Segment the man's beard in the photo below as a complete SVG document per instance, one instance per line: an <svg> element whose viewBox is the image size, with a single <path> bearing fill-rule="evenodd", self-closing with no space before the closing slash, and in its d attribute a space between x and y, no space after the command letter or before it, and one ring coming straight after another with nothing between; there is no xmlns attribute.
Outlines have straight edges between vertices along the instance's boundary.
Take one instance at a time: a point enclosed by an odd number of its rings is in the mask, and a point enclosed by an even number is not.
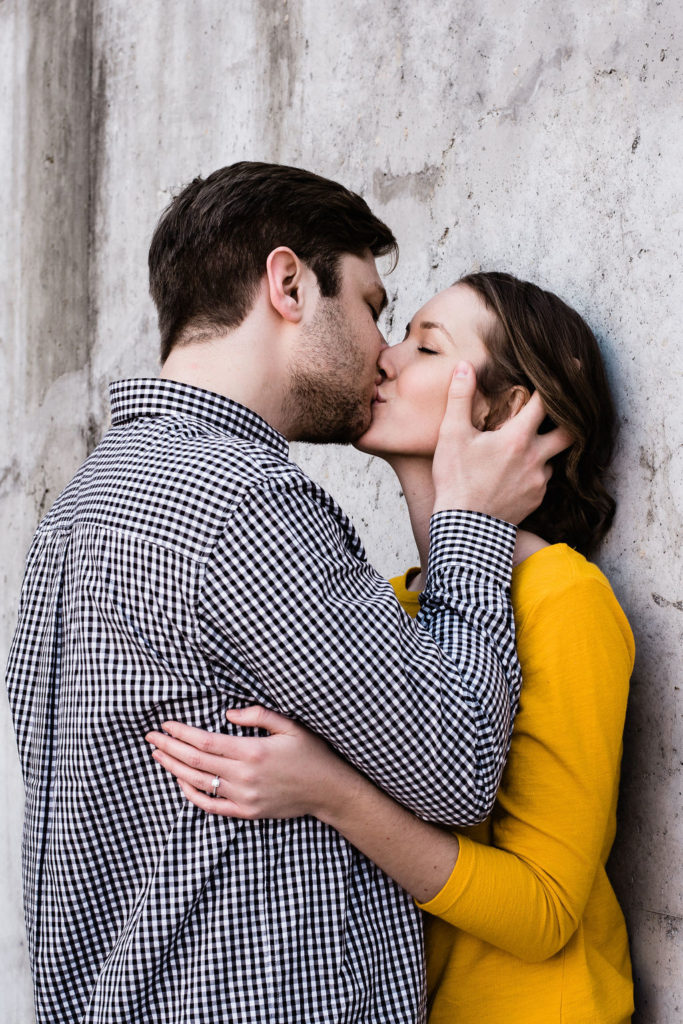
<svg viewBox="0 0 683 1024"><path fill-rule="evenodd" d="M367 431L371 418L370 399L367 382L362 386L367 369L338 302L325 298L311 324L304 328L302 341L296 361L290 368L288 392L285 401L285 418L289 426L286 434L290 439L312 443L350 443Z"/></svg>

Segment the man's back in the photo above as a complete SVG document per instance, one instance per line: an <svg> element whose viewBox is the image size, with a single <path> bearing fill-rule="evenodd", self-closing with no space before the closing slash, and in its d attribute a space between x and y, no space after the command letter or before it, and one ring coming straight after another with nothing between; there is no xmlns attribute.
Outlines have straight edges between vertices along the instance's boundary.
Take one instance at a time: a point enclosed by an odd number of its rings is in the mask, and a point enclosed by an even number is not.
<svg viewBox="0 0 683 1024"><path fill-rule="evenodd" d="M213 729L225 727L225 707L267 697L242 650L224 650L221 669L208 653L196 610L208 557L247 492L267 480L298 473L287 461L284 439L250 412L196 389L152 381L118 386L114 426L42 522L30 554L8 681L26 787L25 896L38 1022L417 1020L422 997L421 937L416 913L408 897L329 828L313 820L242 822L207 816L190 805L150 757L144 734L170 717ZM357 547L355 536L339 516L339 536Z"/></svg>

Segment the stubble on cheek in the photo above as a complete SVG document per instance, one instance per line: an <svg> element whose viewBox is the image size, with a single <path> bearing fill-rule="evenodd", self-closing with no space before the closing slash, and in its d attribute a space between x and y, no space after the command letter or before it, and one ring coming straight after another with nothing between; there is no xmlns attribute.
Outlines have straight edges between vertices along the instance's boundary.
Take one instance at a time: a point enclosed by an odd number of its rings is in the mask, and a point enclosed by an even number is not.
<svg viewBox="0 0 683 1024"><path fill-rule="evenodd" d="M349 392L349 382L335 375L323 376L293 371L290 380L290 386L286 401L286 415L292 424L291 439L316 443L351 443L369 428L371 420L370 398L355 392Z"/></svg>
<svg viewBox="0 0 683 1024"><path fill-rule="evenodd" d="M291 369L285 407L286 419L292 424L288 435L291 439L316 443L348 443L354 441L368 429L371 421L371 402L375 383L368 379L367 361L355 342L354 337L334 302L323 308L310 326L305 329L302 355Z"/></svg>

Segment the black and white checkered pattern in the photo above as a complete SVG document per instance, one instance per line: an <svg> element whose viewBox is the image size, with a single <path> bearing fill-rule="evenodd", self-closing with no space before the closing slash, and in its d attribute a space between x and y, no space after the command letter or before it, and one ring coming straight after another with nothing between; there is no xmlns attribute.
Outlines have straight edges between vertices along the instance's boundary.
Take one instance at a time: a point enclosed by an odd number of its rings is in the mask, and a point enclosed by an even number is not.
<svg viewBox="0 0 683 1024"><path fill-rule="evenodd" d="M300 719L328 738L345 756L418 814L442 822L468 824L486 815L495 795L520 686L508 586L515 529L477 514L448 512L435 516L424 608L414 622L400 608L389 585L367 564L357 533L336 503L287 459L287 442L255 414L217 395L167 381L139 380L112 386L113 426L44 519L31 548L7 675L26 789L24 876L26 917L39 1024L176 1024L423 1021L425 1012L421 931L413 900L334 831L313 819L247 822L208 816L185 801L173 779L154 762L143 736L168 718L226 731L225 708L257 701Z"/></svg>

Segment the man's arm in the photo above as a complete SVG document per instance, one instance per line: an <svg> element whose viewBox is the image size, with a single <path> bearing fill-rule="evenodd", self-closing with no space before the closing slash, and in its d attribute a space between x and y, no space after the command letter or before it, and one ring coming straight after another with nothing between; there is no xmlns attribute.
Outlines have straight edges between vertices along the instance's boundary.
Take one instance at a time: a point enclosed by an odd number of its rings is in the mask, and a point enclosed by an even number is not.
<svg viewBox="0 0 683 1024"><path fill-rule="evenodd" d="M238 679L247 700L269 704L309 725L398 800L427 819L467 825L485 816L492 806L508 746L520 682L508 589L515 528L484 513L519 521L540 503L550 471L545 462L570 442L562 433L536 434L545 411L534 397L516 418L497 431L482 434L472 426L471 405L476 381L470 364L460 364L455 372L434 463L436 499L423 610L415 623L402 612L389 585L352 551L339 523L295 475L252 492L235 514L208 564L199 610L208 652L227 681ZM479 510L465 514L447 510L459 507Z"/></svg>
<svg viewBox="0 0 683 1024"><path fill-rule="evenodd" d="M206 568L199 609L205 648L224 681L239 679L239 691L301 721L330 741L344 756L400 801L425 818L457 824L472 823L487 814L494 799L506 752L519 685L508 584L515 532L510 525L473 513L443 513L435 517L423 614L415 623L400 608L389 584L351 550L337 520L300 485L304 479L293 473L284 481L271 481L248 496L229 523Z"/></svg>

